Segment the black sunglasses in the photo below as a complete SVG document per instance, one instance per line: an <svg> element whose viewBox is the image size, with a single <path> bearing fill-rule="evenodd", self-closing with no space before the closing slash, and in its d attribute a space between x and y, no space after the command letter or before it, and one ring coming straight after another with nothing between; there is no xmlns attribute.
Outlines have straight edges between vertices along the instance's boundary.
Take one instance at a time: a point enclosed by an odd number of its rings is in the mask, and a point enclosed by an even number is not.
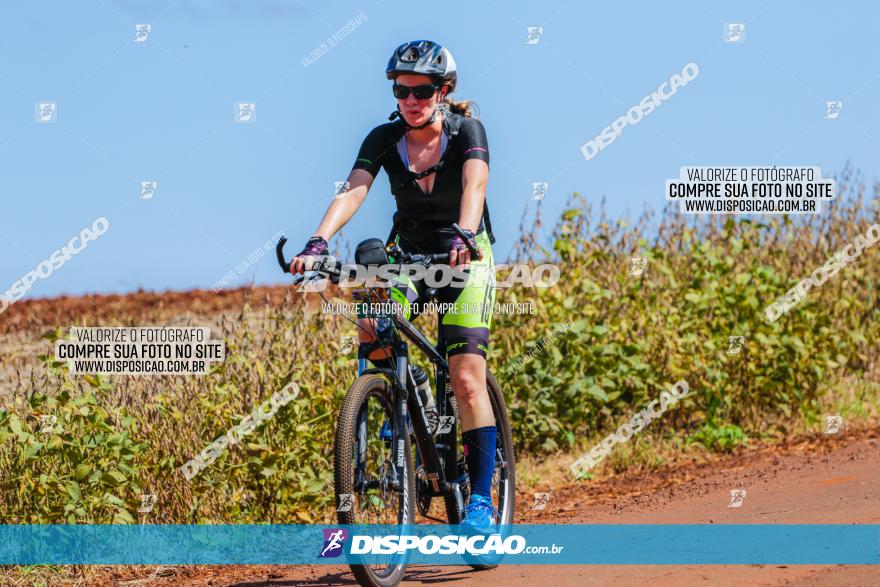
<svg viewBox="0 0 880 587"><path fill-rule="evenodd" d="M396 84L393 85L393 93L396 98L401 99L406 99L412 92L417 99L424 100L430 98L441 86L433 84L427 84L413 87Z"/></svg>

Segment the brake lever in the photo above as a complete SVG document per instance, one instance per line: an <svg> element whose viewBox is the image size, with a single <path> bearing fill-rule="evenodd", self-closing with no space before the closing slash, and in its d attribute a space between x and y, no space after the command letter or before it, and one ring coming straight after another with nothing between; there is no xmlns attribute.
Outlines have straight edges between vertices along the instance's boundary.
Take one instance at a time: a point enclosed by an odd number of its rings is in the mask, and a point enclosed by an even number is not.
<svg viewBox="0 0 880 587"><path fill-rule="evenodd" d="M311 270L300 274L294 275L292 279L292 285L297 286L302 284L307 281L316 281L322 278L326 278L327 276L316 270Z"/></svg>
<svg viewBox="0 0 880 587"><path fill-rule="evenodd" d="M329 279L331 283L338 284L342 271L342 263L333 256L328 255L319 257L319 261L315 264L311 270L304 272L310 274L307 279L314 281L321 279Z"/></svg>

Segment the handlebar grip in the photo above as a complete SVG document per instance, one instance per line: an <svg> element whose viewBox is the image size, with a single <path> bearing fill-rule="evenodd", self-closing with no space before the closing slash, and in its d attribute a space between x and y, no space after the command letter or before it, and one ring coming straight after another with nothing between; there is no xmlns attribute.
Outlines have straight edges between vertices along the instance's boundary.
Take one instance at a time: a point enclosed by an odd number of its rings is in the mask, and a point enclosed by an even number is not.
<svg viewBox="0 0 880 587"><path fill-rule="evenodd" d="M279 264L283 273L290 273L290 262L285 261L283 250L284 246L287 241L286 237L282 235L276 245L276 257Z"/></svg>

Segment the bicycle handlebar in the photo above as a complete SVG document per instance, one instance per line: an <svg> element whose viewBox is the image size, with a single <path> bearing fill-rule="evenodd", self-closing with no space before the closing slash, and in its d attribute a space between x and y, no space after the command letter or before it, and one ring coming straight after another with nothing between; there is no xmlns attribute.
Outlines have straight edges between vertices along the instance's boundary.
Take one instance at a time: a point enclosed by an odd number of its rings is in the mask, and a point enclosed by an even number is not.
<svg viewBox="0 0 880 587"><path fill-rule="evenodd" d="M403 263L422 263L437 264L449 262L449 254L419 255L410 255L401 251L398 246L398 251L397 255ZM276 259L283 273L290 273L290 267L291 261L285 260L283 249L288 239L282 235L276 245ZM467 236L458 224L455 223L451 226L458 236L462 239L474 258L478 258L478 251L470 243Z"/></svg>
<svg viewBox="0 0 880 587"><path fill-rule="evenodd" d="M322 277L327 277L334 283L338 283L343 273L343 263L330 256L320 256L317 264L309 271L293 276L293 285L299 285L305 281ZM404 264L421 264L428 267L434 264L448 264L450 257L450 253L426 254L410 254L402 251L396 243L392 243L388 248L387 252L395 257L396 261L395 265ZM283 249L288 239L282 235L276 245L276 259L283 273L290 273L291 262L285 259Z"/></svg>
<svg viewBox="0 0 880 587"><path fill-rule="evenodd" d="M288 239L284 236L281 236L276 246L276 257L278 262L281 267L282 271L286 273L290 273L290 263L285 261L283 249Z"/></svg>

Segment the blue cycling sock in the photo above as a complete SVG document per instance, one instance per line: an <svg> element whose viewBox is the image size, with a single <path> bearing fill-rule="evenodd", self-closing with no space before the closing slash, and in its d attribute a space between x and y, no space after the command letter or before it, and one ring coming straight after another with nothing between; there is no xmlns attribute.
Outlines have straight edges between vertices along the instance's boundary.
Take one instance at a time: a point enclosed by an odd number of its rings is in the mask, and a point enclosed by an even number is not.
<svg viewBox="0 0 880 587"><path fill-rule="evenodd" d="M491 499L491 488L495 462L497 431L496 426L487 426L466 431L462 433L466 462L469 474L472 495L481 495Z"/></svg>

